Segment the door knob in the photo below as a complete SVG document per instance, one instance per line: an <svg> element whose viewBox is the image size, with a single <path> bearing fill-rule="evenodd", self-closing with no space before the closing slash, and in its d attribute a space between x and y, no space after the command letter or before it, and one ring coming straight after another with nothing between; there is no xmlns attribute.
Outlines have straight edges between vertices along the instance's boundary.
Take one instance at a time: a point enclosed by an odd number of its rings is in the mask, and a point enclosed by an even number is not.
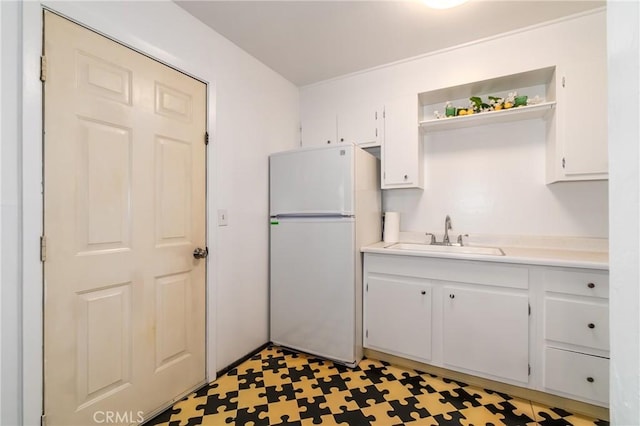
<svg viewBox="0 0 640 426"><path fill-rule="evenodd" d="M196 259L202 259L207 257L208 255L208 248L196 248L193 252L193 257Z"/></svg>

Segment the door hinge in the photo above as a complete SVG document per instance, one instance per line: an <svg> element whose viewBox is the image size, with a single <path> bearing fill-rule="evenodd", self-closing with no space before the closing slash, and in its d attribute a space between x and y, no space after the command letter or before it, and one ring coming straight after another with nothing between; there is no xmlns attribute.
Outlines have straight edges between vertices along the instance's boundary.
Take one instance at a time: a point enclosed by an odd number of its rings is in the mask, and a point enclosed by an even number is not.
<svg viewBox="0 0 640 426"><path fill-rule="evenodd" d="M376 110L375 115L375 120L379 119L378 118L378 113Z"/></svg>
<svg viewBox="0 0 640 426"><path fill-rule="evenodd" d="M46 81L47 71L47 60L46 56L42 55L40 59L40 79L43 83L44 82Z"/></svg>
<svg viewBox="0 0 640 426"><path fill-rule="evenodd" d="M40 237L40 258L41 262L45 262L47 253L46 252L47 247L46 244L46 235L45 237L44 235Z"/></svg>
<svg viewBox="0 0 640 426"><path fill-rule="evenodd" d="M44 415L41 415L41 426L46 426L47 424L47 422L46 415L42 414Z"/></svg>
<svg viewBox="0 0 640 426"><path fill-rule="evenodd" d="M369 287L368 282L366 285L366 290L368 293Z"/></svg>
<svg viewBox="0 0 640 426"><path fill-rule="evenodd" d="M204 141L205 145L208 145L209 143L209 136L208 132L205 132L205 136Z"/></svg>
<svg viewBox="0 0 640 426"><path fill-rule="evenodd" d="M366 331L366 336L368 339L368 328Z"/></svg>
<svg viewBox="0 0 640 426"><path fill-rule="evenodd" d="M530 377L531 373L531 367L529 363L528 365L528 374Z"/></svg>
<svg viewBox="0 0 640 426"><path fill-rule="evenodd" d="M378 130L376 127L375 132L375 136L378 137Z"/></svg>
<svg viewBox="0 0 640 426"><path fill-rule="evenodd" d="M562 78L562 86L563 88L566 87L566 80L564 76Z"/></svg>
<svg viewBox="0 0 640 426"><path fill-rule="evenodd" d="M562 161L562 166L563 170L565 168L566 164L565 158L563 156Z"/></svg>
<svg viewBox="0 0 640 426"><path fill-rule="evenodd" d="M531 306L529 303L528 308L528 314L530 317L531 313Z"/></svg>

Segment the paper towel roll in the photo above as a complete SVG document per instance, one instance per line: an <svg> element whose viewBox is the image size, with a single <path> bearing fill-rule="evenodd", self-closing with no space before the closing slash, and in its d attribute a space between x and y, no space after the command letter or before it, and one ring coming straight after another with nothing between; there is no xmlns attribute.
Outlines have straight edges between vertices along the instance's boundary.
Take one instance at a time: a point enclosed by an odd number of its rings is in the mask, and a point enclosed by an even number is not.
<svg viewBox="0 0 640 426"><path fill-rule="evenodd" d="M399 238L399 232L400 228L399 224L400 220L400 216L399 212L385 212L384 229L383 238L385 243L394 243L398 242Z"/></svg>

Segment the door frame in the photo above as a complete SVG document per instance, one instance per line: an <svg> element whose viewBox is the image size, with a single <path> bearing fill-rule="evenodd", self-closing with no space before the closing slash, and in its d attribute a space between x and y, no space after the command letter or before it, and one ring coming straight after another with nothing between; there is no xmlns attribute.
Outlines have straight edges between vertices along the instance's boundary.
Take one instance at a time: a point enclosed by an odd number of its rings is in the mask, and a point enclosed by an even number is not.
<svg viewBox="0 0 640 426"><path fill-rule="evenodd" d="M22 12L22 157L21 161L22 173L22 252L22 326L20 331L22 338L22 381L21 392L22 408L22 423L28 425L40 424L44 407L43 386L44 382L43 355L43 344L44 270L39 258L40 240L43 230L44 208L42 188L43 174L43 115L38 113L43 111L43 94L40 79L40 59L43 49L43 9L48 10L202 82L206 85L206 130L209 134L210 141L206 156L206 240L211 254L206 260L206 332L205 343L206 357L205 370L206 380L210 382L216 378L215 323L215 304L217 289L215 276L217 231L209 219L211 212L216 211L215 199L209 188L215 188L213 169L215 156L215 101L216 97L215 76L212 70L189 59L188 55L176 50L167 50L156 41L142 39L138 33L112 22L74 2L55 2L51 4L45 0L32 2L28 1L21 2Z"/></svg>

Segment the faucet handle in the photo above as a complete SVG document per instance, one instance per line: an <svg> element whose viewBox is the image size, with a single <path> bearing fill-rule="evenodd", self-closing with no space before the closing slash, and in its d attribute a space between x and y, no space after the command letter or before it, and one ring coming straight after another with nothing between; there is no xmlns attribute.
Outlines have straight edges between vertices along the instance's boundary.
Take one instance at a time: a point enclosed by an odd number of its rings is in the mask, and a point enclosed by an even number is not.
<svg viewBox="0 0 640 426"><path fill-rule="evenodd" d="M469 235L467 234L459 234L457 238L457 243L461 246L463 246L463 237L469 237Z"/></svg>
<svg viewBox="0 0 640 426"><path fill-rule="evenodd" d="M436 243L436 238L434 234L429 232L425 233L426 236L430 236L430 244L432 245Z"/></svg>

